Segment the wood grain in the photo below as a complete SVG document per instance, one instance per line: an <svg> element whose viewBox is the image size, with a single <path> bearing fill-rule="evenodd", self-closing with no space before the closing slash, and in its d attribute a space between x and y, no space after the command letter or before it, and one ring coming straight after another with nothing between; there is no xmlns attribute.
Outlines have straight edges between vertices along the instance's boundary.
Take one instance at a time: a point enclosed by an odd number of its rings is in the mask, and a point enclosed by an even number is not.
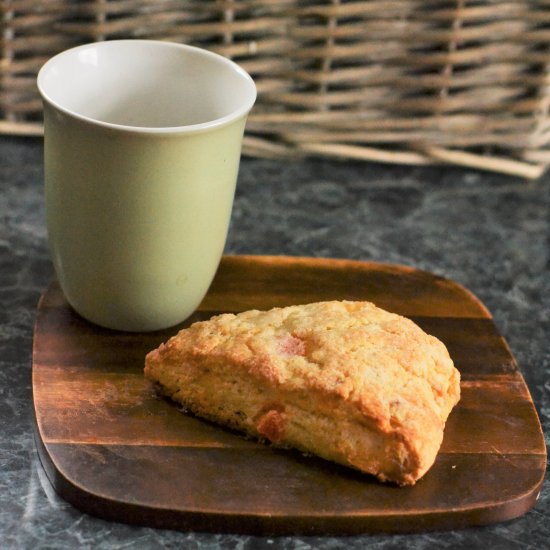
<svg viewBox="0 0 550 550"><path fill-rule="evenodd" d="M432 274L403 267L345 260L253 256L249 257L224 257L210 291L195 314L181 327L219 312L271 307L327 299L361 299L410 317L446 344L462 376L462 398L448 420L442 448L432 469L413 488L398 488L352 470L292 451L277 450L182 413L174 404L157 397L142 375L144 355L181 328L145 334L129 334L102 329L83 320L69 308L56 282L45 292L38 307L33 352L33 387L37 445L44 467L58 492L81 510L109 519L166 528L274 534L309 533L347 534L380 531L402 532L452 528L505 520L527 512L535 502L546 471L546 450L539 421L524 379L504 339L498 333L487 309L464 287Z"/></svg>

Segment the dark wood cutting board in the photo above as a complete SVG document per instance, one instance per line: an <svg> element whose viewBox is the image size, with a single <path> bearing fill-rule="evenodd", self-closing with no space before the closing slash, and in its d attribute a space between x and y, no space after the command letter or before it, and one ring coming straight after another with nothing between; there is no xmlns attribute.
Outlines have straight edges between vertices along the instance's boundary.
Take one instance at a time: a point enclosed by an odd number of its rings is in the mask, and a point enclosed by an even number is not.
<svg viewBox="0 0 550 550"><path fill-rule="evenodd" d="M456 528L505 520L523 514L534 505L545 475L546 451L540 424L526 384L504 339L500 336L486 308L470 292L454 282L423 271L397 266L344 260L251 256L224 257L210 291L195 314L183 326L217 313L267 308L332 299L371 300L380 307L409 317L446 344L462 377L462 398L448 420L442 448L432 469L414 487L402 488L377 482L374 478L315 458L257 443L183 413L173 404L157 397L143 377L144 355L181 328L146 334L132 334L101 329L81 319L69 307L56 282L47 289L38 306L33 353L33 388L37 445L43 465L57 492L79 509L107 519L164 528L273 534L312 533L352 534L379 531L400 532Z"/></svg>

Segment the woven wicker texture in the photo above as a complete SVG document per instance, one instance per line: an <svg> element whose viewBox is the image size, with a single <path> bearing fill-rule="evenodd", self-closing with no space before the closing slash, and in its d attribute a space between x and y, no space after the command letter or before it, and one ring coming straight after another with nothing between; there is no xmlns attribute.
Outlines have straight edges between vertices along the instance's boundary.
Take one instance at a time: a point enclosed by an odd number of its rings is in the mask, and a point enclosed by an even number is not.
<svg viewBox="0 0 550 550"><path fill-rule="evenodd" d="M1 0L0 133L40 134L41 130L41 103L34 83L38 69L50 56L72 46L91 41L120 38L150 38L199 45L234 59L256 79L259 96L248 123L244 153L262 156L286 157L300 153L414 164L445 162L471 166L537 178L550 163L549 130L550 1L460 0L373 0L369 1L301 0Z"/></svg>

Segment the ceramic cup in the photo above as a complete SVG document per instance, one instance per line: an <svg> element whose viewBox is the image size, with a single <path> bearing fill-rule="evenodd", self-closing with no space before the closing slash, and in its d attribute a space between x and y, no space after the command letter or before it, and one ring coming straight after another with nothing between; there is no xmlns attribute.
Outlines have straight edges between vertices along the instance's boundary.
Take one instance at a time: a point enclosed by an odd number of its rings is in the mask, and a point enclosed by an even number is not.
<svg viewBox="0 0 550 550"><path fill-rule="evenodd" d="M96 43L73 48L50 59L38 73L38 87L44 103L44 128L45 196L49 244L56 273L67 300L81 316L103 327L128 331L149 331L170 327L186 319L197 307L210 285L222 255L231 213L246 118L256 99L256 89L250 76L233 62L214 53L178 44L145 40L122 40Z"/></svg>

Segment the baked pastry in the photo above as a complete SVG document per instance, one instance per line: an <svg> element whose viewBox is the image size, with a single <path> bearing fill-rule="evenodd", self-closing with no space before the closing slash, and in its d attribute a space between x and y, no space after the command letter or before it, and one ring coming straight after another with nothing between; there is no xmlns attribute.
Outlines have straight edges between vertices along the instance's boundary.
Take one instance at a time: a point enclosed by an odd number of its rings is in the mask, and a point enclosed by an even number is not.
<svg viewBox="0 0 550 550"><path fill-rule="evenodd" d="M409 319L383 310L368 302L330 301L260 311L252 310L236 314L222 314L184 329L146 356L145 376L157 384L162 392L198 416L279 445L293 447L377 476L381 480L411 486L432 466L441 445L446 419L460 396L460 376L442 342L427 334Z"/></svg>

